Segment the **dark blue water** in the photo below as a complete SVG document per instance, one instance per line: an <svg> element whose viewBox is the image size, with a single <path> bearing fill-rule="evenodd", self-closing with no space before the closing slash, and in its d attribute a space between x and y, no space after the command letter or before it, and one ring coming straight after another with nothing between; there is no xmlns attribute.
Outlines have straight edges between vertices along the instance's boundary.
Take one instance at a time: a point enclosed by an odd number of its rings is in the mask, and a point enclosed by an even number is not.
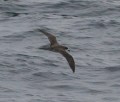
<svg viewBox="0 0 120 102"><path fill-rule="evenodd" d="M118 0L56 0L0 0L0 102L120 102L120 1ZM46 36L36 30L43 27L48 29L52 33L56 36L60 44L66 45L70 50L70 54L74 57L76 64L76 72L73 74L67 62L63 56L57 53L46 50L40 49L45 46L49 46L49 42Z"/></svg>

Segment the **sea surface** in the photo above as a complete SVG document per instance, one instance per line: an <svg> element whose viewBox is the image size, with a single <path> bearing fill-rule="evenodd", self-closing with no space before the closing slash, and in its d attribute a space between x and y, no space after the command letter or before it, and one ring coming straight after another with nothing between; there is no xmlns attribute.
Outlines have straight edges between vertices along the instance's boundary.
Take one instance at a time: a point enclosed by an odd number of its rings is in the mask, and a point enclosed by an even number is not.
<svg viewBox="0 0 120 102"><path fill-rule="evenodd" d="M0 0L0 102L120 102L120 0ZM69 66L66 60L61 54L42 49L44 47L49 47L49 42L46 36L37 30L42 28L47 29L47 31L53 34L57 37L58 42L66 46L70 49L70 53L73 57L75 61L76 67L76 71L77 72L73 73Z"/></svg>

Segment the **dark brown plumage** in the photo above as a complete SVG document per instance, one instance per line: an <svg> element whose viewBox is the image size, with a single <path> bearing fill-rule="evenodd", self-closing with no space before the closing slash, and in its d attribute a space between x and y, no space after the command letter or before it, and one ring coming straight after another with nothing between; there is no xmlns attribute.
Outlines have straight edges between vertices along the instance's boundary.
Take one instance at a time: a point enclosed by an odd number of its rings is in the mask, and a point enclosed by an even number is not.
<svg viewBox="0 0 120 102"><path fill-rule="evenodd" d="M42 29L39 29L39 31L46 35L48 38L50 42L50 47L52 50L53 51L58 52L64 56L68 62L69 65L73 72L75 72L75 64L74 60L72 56L65 51L68 49L68 48L64 46L60 45L59 44L57 41L55 36L49 33Z"/></svg>

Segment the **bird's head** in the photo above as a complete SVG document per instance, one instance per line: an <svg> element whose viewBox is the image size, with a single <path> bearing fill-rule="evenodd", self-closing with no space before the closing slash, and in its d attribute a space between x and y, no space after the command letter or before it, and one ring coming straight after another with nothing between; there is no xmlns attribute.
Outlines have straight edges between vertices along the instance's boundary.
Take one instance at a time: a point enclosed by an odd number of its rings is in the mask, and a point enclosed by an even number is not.
<svg viewBox="0 0 120 102"><path fill-rule="evenodd" d="M71 51L67 48L69 47L64 47L65 49L66 50L70 52Z"/></svg>

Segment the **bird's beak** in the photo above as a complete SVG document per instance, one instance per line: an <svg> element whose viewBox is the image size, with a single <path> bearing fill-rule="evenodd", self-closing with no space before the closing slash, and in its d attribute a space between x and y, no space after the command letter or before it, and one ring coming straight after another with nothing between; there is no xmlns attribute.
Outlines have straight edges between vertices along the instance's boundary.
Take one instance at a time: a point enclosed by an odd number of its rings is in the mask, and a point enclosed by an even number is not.
<svg viewBox="0 0 120 102"><path fill-rule="evenodd" d="M69 51L71 50L67 49L68 52L71 52Z"/></svg>

